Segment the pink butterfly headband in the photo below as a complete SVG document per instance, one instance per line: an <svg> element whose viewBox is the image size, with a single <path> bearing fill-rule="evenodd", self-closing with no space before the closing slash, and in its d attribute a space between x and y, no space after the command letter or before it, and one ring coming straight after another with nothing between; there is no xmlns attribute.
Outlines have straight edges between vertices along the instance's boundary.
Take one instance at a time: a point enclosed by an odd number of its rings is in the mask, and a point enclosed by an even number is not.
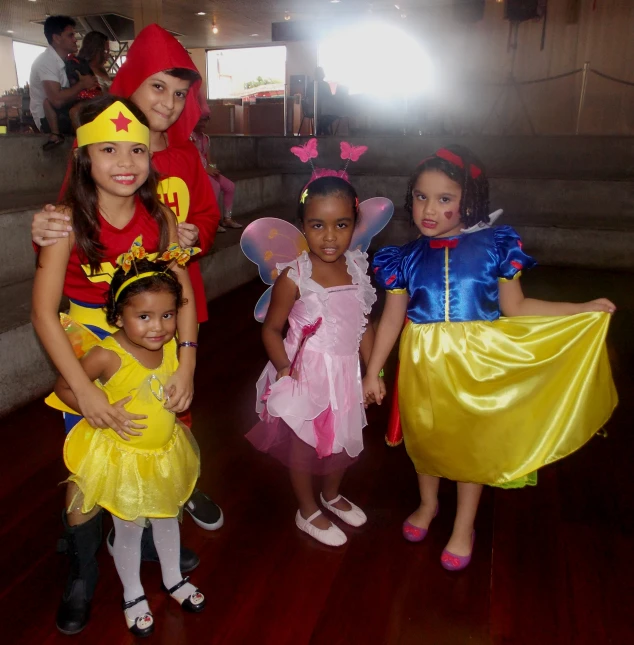
<svg viewBox="0 0 634 645"><path fill-rule="evenodd" d="M445 148L441 148L434 153L433 155L422 160L419 164L419 166L431 159L436 157L441 158L458 167L464 170L465 166L464 160L458 155ZM482 173L482 169L470 163L469 172L473 179L477 179Z"/></svg>
<svg viewBox="0 0 634 645"><path fill-rule="evenodd" d="M341 159L346 161L344 168L338 171L333 169L321 168L315 167L312 160L318 157L317 147L318 143L316 138L311 138L307 143L301 146L297 146L291 147L291 152L296 156L304 163L310 163L313 172L309 181L304 188L305 188L314 180L322 177L335 176L343 179L349 182L349 177L347 173L347 168L350 162L356 162L368 150L367 146L354 146L349 143L344 141L340 143L341 154L340 155Z"/></svg>

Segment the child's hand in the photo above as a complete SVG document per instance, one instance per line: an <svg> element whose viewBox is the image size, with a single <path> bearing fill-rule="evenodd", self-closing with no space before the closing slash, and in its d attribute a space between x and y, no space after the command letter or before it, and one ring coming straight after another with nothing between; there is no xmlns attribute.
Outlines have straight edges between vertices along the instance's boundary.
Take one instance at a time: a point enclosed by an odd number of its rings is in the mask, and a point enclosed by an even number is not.
<svg viewBox="0 0 634 645"><path fill-rule="evenodd" d="M55 210L55 205L47 204L42 211L35 214L32 223L32 241L37 245L41 247L48 246L55 244L58 238L68 237L72 229L70 222L70 217L64 213L60 213Z"/></svg>
<svg viewBox="0 0 634 645"><path fill-rule="evenodd" d="M189 408L192 400L194 391L193 382L193 371L180 366L168 381L164 388L165 408L175 413L179 413L183 412Z"/></svg>
<svg viewBox="0 0 634 645"><path fill-rule="evenodd" d="M584 303L579 304L579 313L592 312L604 312L612 314L616 311L616 306L609 300L605 298L600 298L595 300Z"/></svg>
<svg viewBox="0 0 634 645"><path fill-rule="evenodd" d="M126 435L137 436L143 434L132 429L143 429L147 427L134 422L148 417L144 415L133 414L125 410L124 406L132 397L128 397L111 405L104 392L91 383L89 388L76 394L77 402L81 413L91 426L95 428L111 428L127 441Z"/></svg>
<svg viewBox="0 0 634 645"><path fill-rule="evenodd" d="M290 371L290 366L287 366L277 371L276 380L277 381L286 376L290 376L294 379L297 380L297 369L291 376Z"/></svg>
<svg viewBox="0 0 634 645"><path fill-rule="evenodd" d="M132 430L132 427L137 428L145 428L148 426L132 423L131 427L127 427L122 429L113 429L120 437L126 441L129 441L129 436L142 436L143 433ZM145 415L134 415L126 410L125 409L124 405L131 401L132 397L130 396L115 402L112 406L122 414L131 418L140 419L144 419L148 417Z"/></svg>
<svg viewBox="0 0 634 645"><path fill-rule="evenodd" d="M196 225L184 222L177 225L179 245L183 248L189 248L194 246L198 242L199 236L199 230Z"/></svg>
<svg viewBox="0 0 634 645"><path fill-rule="evenodd" d="M379 377L367 374L364 378L362 386L363 388L364 403L366 407L374 402L380 405L386 393L385 385Z"/></svg>

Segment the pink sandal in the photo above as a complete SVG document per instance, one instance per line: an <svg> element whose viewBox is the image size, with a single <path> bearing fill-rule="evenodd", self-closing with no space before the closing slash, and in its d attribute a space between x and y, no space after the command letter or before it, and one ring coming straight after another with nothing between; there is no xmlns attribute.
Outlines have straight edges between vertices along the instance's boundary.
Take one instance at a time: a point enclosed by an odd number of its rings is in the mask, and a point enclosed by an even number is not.
<svg viewBox="0 0 634 645"><path fill-rule="evenodd" d="M420 542L424 540L427 534L429 529L420 528L412 524L406 520L402 526L402 532L403 536L407 541L415 543ZM433 517L435 518L438 515L439 509L438 503Z"/></svg>
<svg viewBox="0 0 634 645"><path fill-rule="evenodd" d="M471 553L466 556L462 556L456 555L444 549L440 558L442 567L449 571L457 571L465 569L470 563L472 556L475 537L475 532L473 530L471 544Z"/></svg>

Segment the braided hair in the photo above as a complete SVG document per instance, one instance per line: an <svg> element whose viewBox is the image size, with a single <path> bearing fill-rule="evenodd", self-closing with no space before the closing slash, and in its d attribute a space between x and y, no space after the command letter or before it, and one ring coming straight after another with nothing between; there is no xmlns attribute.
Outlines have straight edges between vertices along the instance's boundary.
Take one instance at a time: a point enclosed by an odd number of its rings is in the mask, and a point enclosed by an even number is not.
<svg viewBox="0 0 634 645"><path fill-rule="evenodd" d="M337 176L325 176L312 181L301 190L298 202L298 210L297 217L302 224L304 220L305 209L314 197L336 196L349 199L353 213L354 224L356 225L359 213L359 201L356 190L349 182L342 178Z"/></svg>
<svg viewBox="0 0 634 645"><path fill-rule="evenodd" d="M413 202L412 192L421 174L426 171L440 171L461 187L460 216L464 227L468 228L480 222L489 223L489 185L483 164L470 150L463 146L453 145L439 150L431 156L421 161L410 177L405 198L405 209L412 216Z"/></svg>
<svg viewBox="0 0 634 645"><path fill-rule="evenodd" d="M133 297L145 292L168 292L174 296L176 310L180 309L187 302L183 298L182 287L173 271L166 269L165 263L159 263L144 259L134 261L134 270L139 274L154 271L153 275L147 276L133 282L123 290L117 299L115 299L117 292L125 281L134 276L134 273L130 271L126 274L122 268L118 268L113 276L105 305L106 319L109 325L114 326Z"/></svg>

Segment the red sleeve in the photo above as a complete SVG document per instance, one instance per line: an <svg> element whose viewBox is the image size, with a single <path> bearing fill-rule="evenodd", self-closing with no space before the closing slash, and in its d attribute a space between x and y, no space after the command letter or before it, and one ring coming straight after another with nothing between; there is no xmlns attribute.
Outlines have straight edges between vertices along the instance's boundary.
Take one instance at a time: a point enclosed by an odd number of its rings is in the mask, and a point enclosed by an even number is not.
<svg viewBox="0 0 634 645"><path fill-rule="evenodd" d="M193 143L189 142L191 146L193 163L193 176L189 185L191 193L190 208L186 221L197 226L199 230L199 240L198 245L202 250L202 254L206 254L212 246L220 220L220 211L208 176L203 167L200 156Z"/></svg>

